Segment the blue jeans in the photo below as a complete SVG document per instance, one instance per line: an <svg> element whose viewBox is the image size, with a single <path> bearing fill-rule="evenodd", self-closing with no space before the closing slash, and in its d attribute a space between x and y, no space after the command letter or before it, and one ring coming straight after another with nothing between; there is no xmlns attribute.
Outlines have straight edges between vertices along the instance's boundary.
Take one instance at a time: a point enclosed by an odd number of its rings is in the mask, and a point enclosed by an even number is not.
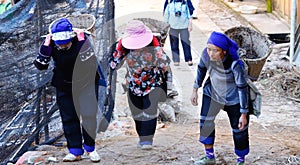
<svg viewBox="0 0 300 165"><path fill-rule="evenodd" d="M98 107L95 96L96 96L94 87L87 87L86 89L79 92L75 94L70 92L65 92L58 89L56 91L57 98L57 102L63 125L64 135L67 141L67 145L69 152L75 155L82 155L84 152L82 148L83 146L86 151L90 152L94 151L96 134L97 122L97 107ZM79 115L82 119L82 125L80 122ZM84 139L84 145L82 144Z"/></svg>
<svg viewBox="0 0 300 165"><path fill-rule="evenodd" d="M239 156L244 156L248 154L249 152L249 138L248 131L249 119L249 115L248 113L247 118L248 124L244 130L239 130L238 126L239 122L239 119L241 115L240 110L240 105L238 104L229 106L223 105L212 100L209 96L203 95L202 105L201 109L200 118L200 136L199 141L204 144L214 144L215 136L215 121L214 123L215 118L220 111L220 109L224 109L226 111L230 121L231 128L232 128L234 144L235 148L235 153Z"/></svg>
<svg viewBox="0 0 300 165"><path fill-rule="evenodd" d="M170 42L172 53L172 58L173 62L180 62L179 52L179 36L180 38L183 49L185 62L192 61L191 48L190 43L191 45L190 40L189 38L190 36L188 29L174 29L170 28L169 36L170 38Z"/></svg>

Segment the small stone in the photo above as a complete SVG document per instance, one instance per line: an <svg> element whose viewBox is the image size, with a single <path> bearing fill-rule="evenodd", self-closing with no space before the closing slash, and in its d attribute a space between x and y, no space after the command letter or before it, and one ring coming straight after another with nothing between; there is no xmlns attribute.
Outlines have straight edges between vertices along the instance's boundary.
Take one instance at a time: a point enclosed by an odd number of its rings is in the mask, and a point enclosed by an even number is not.
<svg viewBox="0 0 300 165"><path fill-rule="evenodd" d="M58 162L58 159L55 157L48 157L47 162Z"/></svg>

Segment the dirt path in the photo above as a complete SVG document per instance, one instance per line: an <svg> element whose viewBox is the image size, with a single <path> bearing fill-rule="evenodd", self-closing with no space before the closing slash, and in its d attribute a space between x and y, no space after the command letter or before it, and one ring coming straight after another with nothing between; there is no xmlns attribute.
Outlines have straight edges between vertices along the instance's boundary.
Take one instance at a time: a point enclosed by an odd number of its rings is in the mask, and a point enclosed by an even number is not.
<svg viewBox="0 0 300 165"><path fill-rule="evenodd" d="M99 134L97 142L97 150L102 158L100 164L105 164L109 165L114 164L170 164L174 165L193 164L193 159L197 159L204 154L204 150L202 146L198 141L199 133L199 107L193 107L189 100L192 89L192 84L195 72L196 65L190 67L185 64L181 64L180 67L173 68L175 84L179 93L178 100L180 103L180 112L177 117L177 121L173 123L159 123L154 140L154 149L149 151L143 151L137 148L138 139L134 129L133 122L130 116L125 95L119 90L116 101L117 102L116 111L119 114L118 121L113 123L108 131L103 134ZM250 153L246 158L247 164L271 165L278 164L300 164L300 148L299 144L300 138L299 120L300 114L299 110L300 108L299 103L293 102L281 96L275 91L264 85L266 80L262 80L256 83L263 95L262 114L260 118L251 117L250 122ZM200 8L198 13L199 17L194 22L194 30L192 34L192 46L194 58L194 62L198 62L200 51L204 48L207 37L212 30L225 30L232 26L237 26L244 24L234 18L229 11L224 10L210 1L204 0L200 0ZM221 112L218 116L216 122L216 143L215 147L217 164L235 164L236 158L234 154L232 137L228 119L225 113ZM162 0L145 1L127 0L116 0L116 17L125 18L126 12L151 12L158 13L162 11ZM58 150L49 152L49 155L53 155L61 160L66 151L63 149L55 148ZM65 163L59 162L59 164L90 164L89 160L72 163ZM168 43L164 48L168 51L169 47ZM120 78L119 82L124 81Z"/></svg>
<svg viewBox="0 0 300 165"><path fill-rule="evenodd" d="M199 134L199 107L193 107L190 103L191 86L194 77L196 66L189 67L183 64L179 67L173 68L175 83L177 89L180 95L177 99L180 101L181 109L180 113L177 117L178 121L174 123L165 123L163 128L159 127L155 136L154 147L153 151L141 151L136 146L138 140L133 127L125 131L125 135L113 137L100 142L101 149L99 151L103 159L100 164L192 164L192 158L196 159L205 153L198 140ZM251 151L247 158L248 164L292 164L293 158L299 158L300 146L298 144L300 140L299 117L299 104L280 97L278 94L257 82L263 94L263 101L262 114L260 118L251 117L250 128L250 137ZM195 62L198 61L198 56L204 45L207 37L212 30L219 30L223 31L233 26L246 25L247 23L238 20L228 11L221 8L210 1L200 0L199 18L193 21L195 25L191 36L193 53ZM222 111L218 116L217 123L216 152L217 160L217 164L235 164L235 159L231 131L227 117ZM163 8L157 4L163 4L163 0L154 0L149 2L142 1L143 7L139 6L137 2L126 1L126 4L136 4L131 6L137 11L146 12L146 7L151 12L156 11L160 12ZM125 6L121 0L116 0L116 13L122 11L134 11L130 8L123 10ZM168 41L166 41L165 51L170 51ZM121 96L122 103L127 97Z"/></svg>
<svg viewBox="0 0 300 165"><path fill-rule="evenodd" d="M178 121L174 123L166 123L165 128L158 128L155 137L154 150L150 151L141 151L136 147L137 141L137 136L134 132L133 127L128 130L128 134L124 136L120 136L105 140L99 144L104 147L98 152L102 153L103 159L102 163L107 164L111 163L115 164L192 164L192 159L196 159L204 154L203 147L198 143L199 131L199 107L193 107L190 103L191 86L195 72L196 66L189 67L183 64L179 67L173 68L175 81L175 84L180 94L178 99L181 104L181 111L178 117ZM260 118L251 117L250 128L250 139L251 151L247 158L248 164L297 164L295 158L299 158L300 146L298 144L300 140L299 119L299 104L288 100L279 96L276 91L272 91L263 85L263 82L268 80L263 80L256 83L263 95L263 101L262 114ZM219 30L223 31L234 26L247 25L247 23L236 19L228 10L221 10L221 6L216 5L210 1L200 0L199 18L193 21L195 25L194 30L191 36L193 53L198 55L204 46L207 37L212 30ZM217 164L235 164L235 159L231 131L227 117L225 113L221 112L218 117L217 122L216 150ZM160 1L155 0L143 5L149 7L149 11L161 11ZM168 41L166 41L165 51L169 49ZM198 56L194 57L194 62L198 61ZM118 11L118 5L116 5L116 11Z"/></svg>

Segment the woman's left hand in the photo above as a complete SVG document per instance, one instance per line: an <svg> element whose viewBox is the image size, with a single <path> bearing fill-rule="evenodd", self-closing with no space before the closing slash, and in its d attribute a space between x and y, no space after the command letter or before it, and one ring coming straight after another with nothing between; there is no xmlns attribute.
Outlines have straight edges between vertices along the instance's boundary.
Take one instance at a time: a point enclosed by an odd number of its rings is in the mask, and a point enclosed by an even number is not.
<svg viewBox="0 0 300 165"><path fill-rule="evenodd" d="M85 38L84 34L84 30L82 29L73 28L73 29L77 36L78 40L79 41L83 41Z"/></svg>
<svg viewBox="0 0 300 165"><path fill-rule="evenodd" d="M243 130L247 125L248 123L247 118L247 114L242 114L240 118L239 117L239 122L238 126L239 130Z"/></svg>

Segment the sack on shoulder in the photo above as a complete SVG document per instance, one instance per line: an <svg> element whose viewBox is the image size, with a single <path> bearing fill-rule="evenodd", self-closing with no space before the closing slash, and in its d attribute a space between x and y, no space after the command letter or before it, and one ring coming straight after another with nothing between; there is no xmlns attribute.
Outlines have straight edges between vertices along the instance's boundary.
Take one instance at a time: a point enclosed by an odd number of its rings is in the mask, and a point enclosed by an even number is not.
<svg viewBox="0 0 300 165"><path fill-rule="evenodd" d="M252 81L248 78L246 78L248 87L248 102L249 114L252 115L256 116L258 118L260 116L261 112L261 107L262 95L258 89ZM239 59L243 62L244 68L243 66L244 72L247 75L248 75L248 67L247 63L243 60ZM232 68L238 61L239 60L232 62ZM245 76L247 77L249 76Z"/></svg>
<svg viewBox="0 0 300 165"><path fill-rule="evenodd" d="M248 95L249 97L248 96L249 108L249 113L256 116L258 118L260 116L261 112L261 107L262 95L258 89L253 82L249 79L247 81L249 93Z"/></svg>

